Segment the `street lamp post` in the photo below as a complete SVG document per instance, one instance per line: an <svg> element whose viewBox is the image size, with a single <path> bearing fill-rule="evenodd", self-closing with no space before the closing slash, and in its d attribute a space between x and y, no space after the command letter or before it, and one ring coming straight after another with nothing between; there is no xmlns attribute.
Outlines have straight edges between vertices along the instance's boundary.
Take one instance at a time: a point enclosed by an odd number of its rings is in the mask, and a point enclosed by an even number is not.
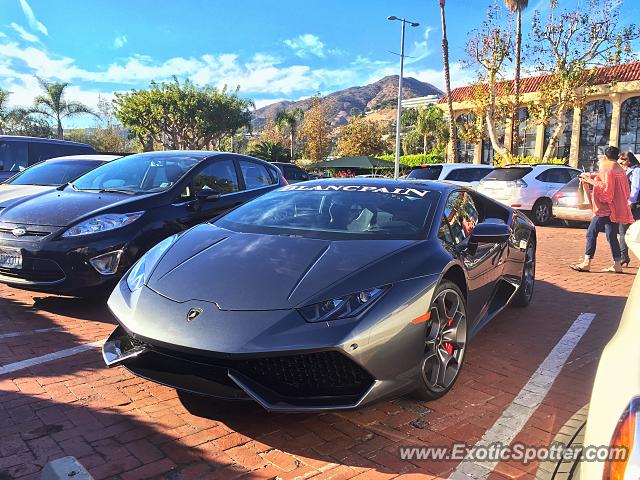
<svg viewBox="0 0 640 480"><path fill-rule="evenodd" d="M409 23L411 27L415 27L419 26L419 23L409 21L404 18L399 18L395 16L389 16L388 20L392 21L397 20L402 23L401 32L400 59L400 71L398 87L397 115L396 120L396 137L395 156L394 175L394 179L398 179L399 175L399 161L401 145L401 141L400 137L401 127L400 123L402 104L401 106L402 98L403 68L404 68L404 48L405 28L405 24Z"/></svg>

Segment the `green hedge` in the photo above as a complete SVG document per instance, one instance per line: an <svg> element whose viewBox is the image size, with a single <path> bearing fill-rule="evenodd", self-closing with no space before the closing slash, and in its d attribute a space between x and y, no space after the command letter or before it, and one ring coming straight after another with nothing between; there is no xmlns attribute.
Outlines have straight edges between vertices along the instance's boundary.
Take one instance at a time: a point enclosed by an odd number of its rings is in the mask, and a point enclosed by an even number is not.
<svg viewBox="0 0 640 480"><path fill-rule="evenodd" d="M427 154L423 154L405 155L400 156L400 164L409 167L413 167L425 164L441 163L444 162L444 157L442 154L435 152ZM376 157L384 160L391 161L395 161L395 155L391 154Z"/></svg>

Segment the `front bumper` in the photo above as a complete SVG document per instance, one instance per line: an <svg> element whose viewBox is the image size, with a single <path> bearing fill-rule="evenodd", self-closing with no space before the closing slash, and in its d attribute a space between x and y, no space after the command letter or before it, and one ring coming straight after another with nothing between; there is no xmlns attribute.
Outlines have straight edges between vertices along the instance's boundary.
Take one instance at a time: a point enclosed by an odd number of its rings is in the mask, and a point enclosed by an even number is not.
<svg viewBox="0 0 640 480"><path fill-rule="evenodd" d="M130 266L131 253L126 246L126 238L115 235L102 235L95 238L62 238L57 236L57 227L28 227L29 235L18 238L6 233L13 226L0 225L0 246L19 250L22 256L22 268L0 268L0 282L18 288L57 294L79 294L90 291L98 287L112 287ZM120 252L118 267L115 273L101 274L91 265L90 259L109 252Z"/></svg>
<svg viewBox="0 0 640 480"><path fill-rule="evenodd" d="M114 291L107 303L120 324L103 346L103 358L108 366L122 365L139 376L177 389L224 399L239 400L254 400L270 411L318 411L330 409L352 409L390 396L409 392L415 388L424 347L425 324L415 324L410 321L424 313L424 304L429 305L437 278L407 281L404 288L392 289L361 318L326 322L308 323L294 310L244 311L221 311L215 303L202 301L174 302L146 287L131 293L123 280ZM189 321L186 313L195 307L203 311L197 318Z"/></svg>

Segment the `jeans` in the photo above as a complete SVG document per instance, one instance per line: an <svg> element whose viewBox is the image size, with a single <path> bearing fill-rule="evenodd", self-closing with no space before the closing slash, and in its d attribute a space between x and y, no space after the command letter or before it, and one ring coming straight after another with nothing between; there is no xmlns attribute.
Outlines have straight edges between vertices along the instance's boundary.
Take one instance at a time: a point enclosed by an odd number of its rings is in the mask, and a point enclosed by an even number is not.
<svg viewBox="0 0 640 480"><path fill-rule="evenodd" d="M595 256L598 234L604 231L609 243L614 261L621 261L621 253L619 241L618 242L619 224L611 222L610 217L604 217L594 216L591 221L587 231L586 240L587 239L585 256L592 259Z"/></svg>
<svg viewBox="0 0 640 480"><path fill-rule="evenodd" d="M619 242L623 258L628 256L628 248L626 244L625 235L630 225L631 224L627 224L621 223L619 226L620 241ZM636 206L632 206L632 214L635 220L640 219L640 207Z"/></svg>

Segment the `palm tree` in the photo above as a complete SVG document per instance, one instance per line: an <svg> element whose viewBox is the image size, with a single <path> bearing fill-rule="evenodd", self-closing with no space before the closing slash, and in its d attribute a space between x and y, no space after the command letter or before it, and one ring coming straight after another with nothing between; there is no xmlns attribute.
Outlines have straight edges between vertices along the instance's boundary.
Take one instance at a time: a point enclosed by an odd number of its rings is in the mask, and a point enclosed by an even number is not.
<svg viewBox="0 0 640 480"><path fill-rule="evenodd" d="M276 113L275 120L276 125L281 128L286 125L289 129L290 143L290 158L294 160L294 145L298 124L304 117L304 111L300 108L296 108L290 111L280 110Z"/></svg>
<svg viewBox="0 0 640 480"><path fill-rule="evenodd" d="M520 86L521 64L521 53L522 31L522 12L528 5L528 0L505 0L505 4L512 14L515 13L517 22L516 31L516 51L515 64L514 87L514 107L513 118L515 121L515 114L518 110L520 102ZM514 153L517 147L512 140L512 153Z"/></svg>
<svg viewBox="0 0 640 480"><path fill-rule="evenodd" d="M248 155L271 162L285 162L289 161L289 154L280 142L275 143L267 141L262 141L254 146L250 151Z"/></svg>
<svg viewBox="0 0 640 480"><path fill-rule="evenodd" d="M437 146L445 143L449 135L448 127L441 109L435 106L419 109L413 129L420 134L423 140L423 153L427 155L430 142Z"/></svg>
<svg viewBox="0 0 640 480"><path fill-rule="evenodd" d="M48 82L41 78L37 77L44 94L36 97L34 100L34 107L32 113L40 114L51 119L56 123L57 129L57 138L63 139L63 134L62 119L83 114L88 114L97 116L88 106L76 101L67 101L65 98L65 89L70 84L66 83Z"/></svg>
<svg viewBox="0 0 640 480"><path fill-rule="evenodd" d="M446 30L445 9L445 0L439 0L441 16L442 36L442 45L443 61L445 80L445 86L448 103L449 120L450 142L452 146L453 158L452 156L453 163L457 163L458 158L457 143L457 131L454 114L453 105L451 94L450 74L448 48L448 42Z"/></svg>

